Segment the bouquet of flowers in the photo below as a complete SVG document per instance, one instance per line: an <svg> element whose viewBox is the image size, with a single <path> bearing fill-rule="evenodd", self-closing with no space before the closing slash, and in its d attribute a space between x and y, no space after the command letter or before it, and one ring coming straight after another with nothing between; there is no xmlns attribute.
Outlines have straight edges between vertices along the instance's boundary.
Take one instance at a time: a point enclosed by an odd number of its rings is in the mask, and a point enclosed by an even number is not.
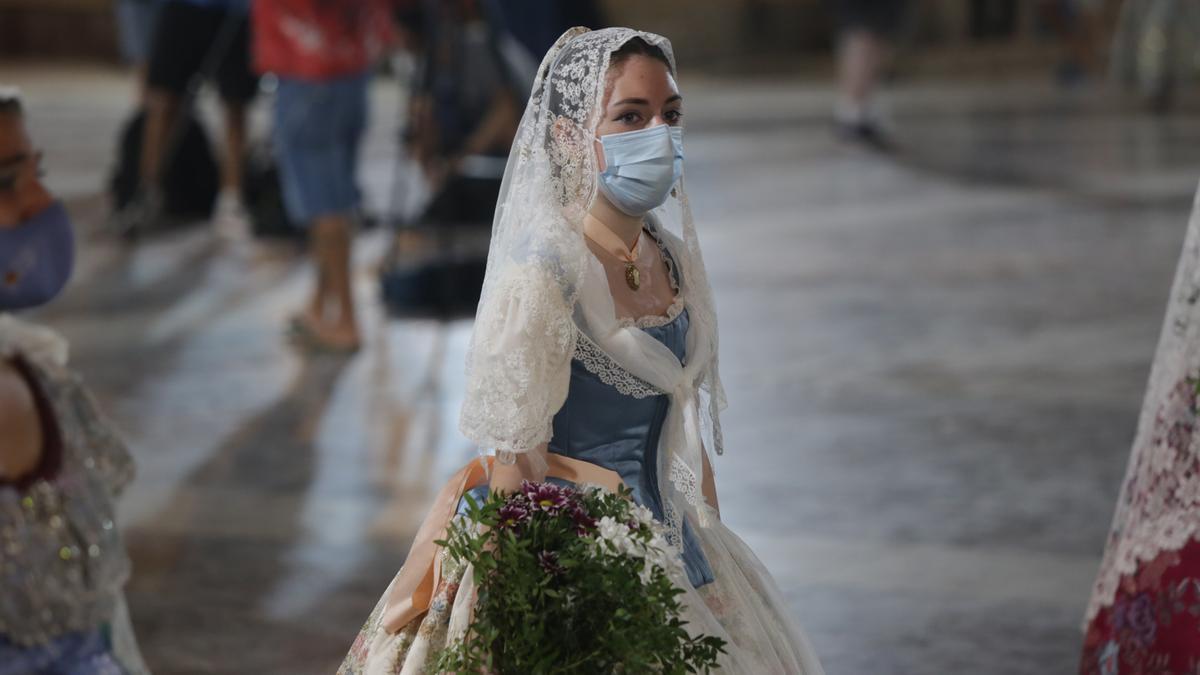
<svg viewBox="0 0 1200 675"><path fill-rule="evenodd" d="M440 654L437 672L484 673L709 673L726 642L714 636L689 636L680 617L682 591L673 580L684 574L677 552L665 539L664 530L648 509L632 502L628 488L615 495L595 487L584 490L547 483L524 482L519 492L492 495L480 505L468 497L468 514L452 523L443 545L449 558L472 565L478 596L469 633Z"/></svg>

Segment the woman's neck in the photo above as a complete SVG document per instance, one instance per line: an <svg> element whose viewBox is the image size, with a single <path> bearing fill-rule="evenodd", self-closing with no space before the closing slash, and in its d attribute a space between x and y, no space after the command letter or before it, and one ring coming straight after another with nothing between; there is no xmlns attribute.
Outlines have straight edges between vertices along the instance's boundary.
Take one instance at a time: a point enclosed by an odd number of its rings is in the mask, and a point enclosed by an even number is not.
<svg viewBox="0 0 1200 675"><path fill-rule="evenodd" d="M629 250L633 249L637 242L644 225L643 216L630 216L620 211L602 194L597 194L592 206L585 218L585 228L588 228L588 220L595 221L592 226L598 225L607 228L621 240Z"/></svg>

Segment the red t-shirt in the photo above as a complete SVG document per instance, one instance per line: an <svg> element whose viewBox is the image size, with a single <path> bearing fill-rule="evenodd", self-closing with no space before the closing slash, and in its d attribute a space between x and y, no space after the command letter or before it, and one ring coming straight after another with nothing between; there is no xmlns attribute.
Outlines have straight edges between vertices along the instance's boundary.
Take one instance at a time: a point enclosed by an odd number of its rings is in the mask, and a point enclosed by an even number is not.
<svg viewBox="0 0 1200 675"><path fill-rule="evenodd" d="M395 38L391 14L392 0L254 0L252 10L255 66L261 72L271 72L281 76L315 79L324 79L360 73L368 69L384 54Z"/></svg>

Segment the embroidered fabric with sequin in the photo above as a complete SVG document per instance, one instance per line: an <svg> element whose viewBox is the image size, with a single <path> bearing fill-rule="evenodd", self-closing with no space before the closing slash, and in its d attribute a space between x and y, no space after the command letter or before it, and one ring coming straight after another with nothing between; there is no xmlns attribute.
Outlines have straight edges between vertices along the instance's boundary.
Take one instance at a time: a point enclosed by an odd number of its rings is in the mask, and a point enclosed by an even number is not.
<svg viewBox="0 0 1200 675"><path fill-rule="evenodd" d="M19 645L41 645L66 633L93 629L109 620L122 587L129 575L130 565L114 521L114 497L132 478L134 466L125 446L102 417L76 376L65 370L33 364L37 380L51 404L61 430L63 445L62 466L55 475L39 480L25 490L0 485L0 586L0 635Z"/></svg>

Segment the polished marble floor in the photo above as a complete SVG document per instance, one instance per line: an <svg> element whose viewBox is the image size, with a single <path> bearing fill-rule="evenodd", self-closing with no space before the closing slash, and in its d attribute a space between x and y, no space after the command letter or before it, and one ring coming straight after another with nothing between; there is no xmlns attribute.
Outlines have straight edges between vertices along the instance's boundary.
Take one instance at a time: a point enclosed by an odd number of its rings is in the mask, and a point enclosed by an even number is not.
<svg viewBox="0 0 1200 675"><path fill-rule="evenodd" d="M1104 92L1057 93L1033 81L996 85L911 85L897 91L892 103L902 154L884 159L836 143L825 124L828 92L812 84L686 80L688 178L722 321L722 363L731 406L724 421L728 451L716 466L725 517L771 568L832 675L1061 674L1074 668L1082 611L1112 510L1197 175L1200 127L1186 115L1157 120L1131 112ZM72 338L74 361L128 437L142 469L121 510L136 571L127 593L145 655L157 673L331 673L403 555L436 485L474 450L455 430L469 322L385 321L374 306L374 269L384 238L371 232L358 241L360 295L367 307L368 347L352 358L308 358L286 346L280 325L304 295L308 272L287 245L240 255L220 249L203 227L157 236L127 250L100 234L96 198L130 86L119 74L54 68L0 68L0 78L24 85L53 184L68 197L87 235L78 280L58 305L41 315ZM381 85L363 171L374 204L387 201L397 95Z"/></svg>

